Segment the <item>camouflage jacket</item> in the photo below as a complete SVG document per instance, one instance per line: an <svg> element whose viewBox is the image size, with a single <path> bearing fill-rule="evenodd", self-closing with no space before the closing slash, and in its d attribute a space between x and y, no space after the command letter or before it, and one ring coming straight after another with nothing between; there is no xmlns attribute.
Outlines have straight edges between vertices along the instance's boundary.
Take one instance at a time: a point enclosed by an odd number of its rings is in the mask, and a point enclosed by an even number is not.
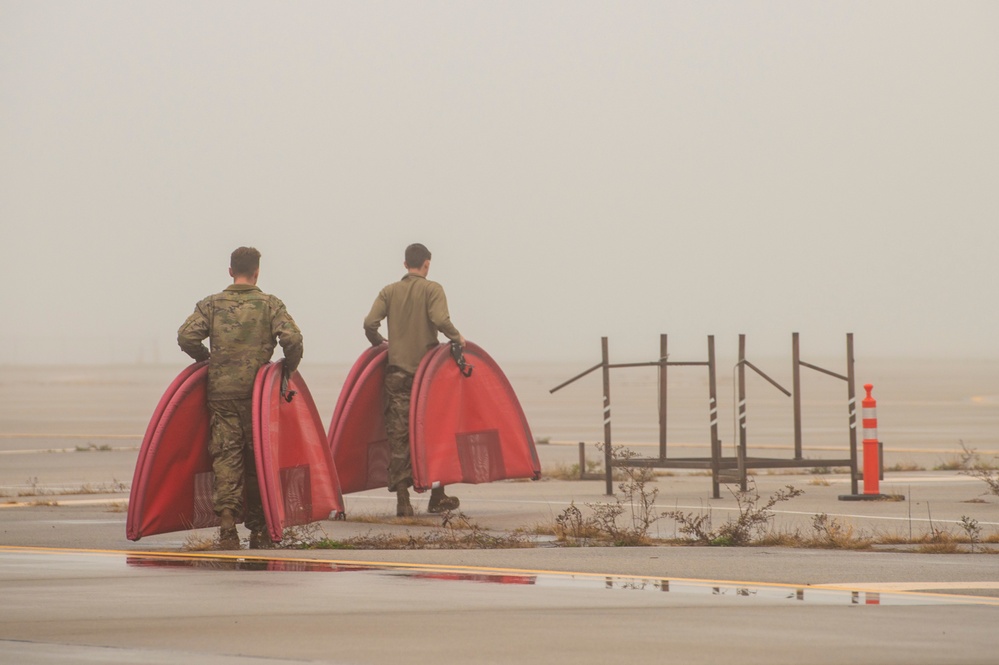
<svg viewBox="0 0 999 665"><path fill-rule="evenodd" d="M450 320L446 297L442 286L420 275L409 273L397 282L390 284L381 290L364 322L365 335L373 346L385 341L378 330L383 319L388 318L388 363L414 374L425 353L438 344L438 331L455 342L460 338L459 332Z"/></svg>
<svg viewBox="0 0 999 665"><path fill-rule="evenodd" d="M292 372L296 369L303 355L303 335L279 298L264 293L256 286L245 284L233 284L222 292L205 298L196 304L195 310L178 330L178 343L182 350L197 361L208 360L208 399L242 399L251 397L253 385L258 368L269 362L278 340L283 350L286 370ZM204 338L210 338L210 351L203 343Z"/></svg>

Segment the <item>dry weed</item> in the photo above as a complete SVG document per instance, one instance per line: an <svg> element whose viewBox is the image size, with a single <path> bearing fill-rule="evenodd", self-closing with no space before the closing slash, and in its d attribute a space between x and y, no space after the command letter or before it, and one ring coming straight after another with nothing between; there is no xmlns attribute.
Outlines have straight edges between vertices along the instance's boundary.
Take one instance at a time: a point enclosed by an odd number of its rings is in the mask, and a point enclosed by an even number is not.
<svg viewBox="0 0 999 665"><path fill-rule="evenodd" d="M914 462L908 461L906 462L899 462L890 467L885 467L884 472L912 472L925 471L926 468Z"/></svg>
<svg viewBox="0 0 999 665"><path fill-rule="evenodd" d="M182 546L182 550L195 552L216 550L220 549L217 534L210 536L198 533L191 533L187 535Z"/></svg>
<svg viewBox="0 0 999 665"><path fill-rule="evenodd" d="M925 536L918 544L917 551L921 553L944 554L956 553L962 550L959 540L955 538L952 534L946 531L935 530L934 532Z"/></svg>
<svg viewBox="0 0 999 665"><path fill-rule="evenodd" d="M843 523L835 518L830 518L826 513L813 516L813 532L812 537L804 542L804 546L834 549L846 549L850 550L867 549L873 544L873 540L865 534L856 532L852 525Z"/></svg>

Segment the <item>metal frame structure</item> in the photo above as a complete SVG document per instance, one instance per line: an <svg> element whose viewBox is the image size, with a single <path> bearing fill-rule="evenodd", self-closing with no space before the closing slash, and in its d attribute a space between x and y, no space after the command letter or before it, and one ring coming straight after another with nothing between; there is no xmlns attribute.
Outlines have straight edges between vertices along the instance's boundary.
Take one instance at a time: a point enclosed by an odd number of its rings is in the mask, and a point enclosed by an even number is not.
<svg viewBox="0 0 999 665"><path fill-rule="evenodd" d="M739 335L738 386L738 420L739 442L737 452L737 468L741 490L747 490L747 470L757 468L813 468L819 460L823 466L846 466L850 468L852 493L857 494L858 478L858 468L853 340L852 332L846 335L847 373L843 375L801 360L799 334L792 333L793 390L789 392L745 358L745 335ZM849 458L813 460L804 458L803 454L801 370L804 367L847 382L847 400L849 424ZM746 368L751 369L787 396L793 398L794 457L790 459L748 456L746 410L747 397L745 380Z"/></svg>
<svg viewBox="0 0 999 665"><path fill-rule="evenodd" d="M613 495L612 467L637 467L712 470L712 498L720 498L720 485L734 472L742 490L747 489L748 469L812 467L820 460L824 465L848 466L851 471L852 493L857 494L859 473L858 468L853 341L853 333L847 333L847 374L843 375L800 360L799 333L792 333L793 391L789 392L745 358L745 335L739 335L738 386L738 416L739 440L735 457L724 457L718 431L718 409L714 336L707 337L708 361L680 362L668 360L668 336L660 334L660 356L658 360L646 362L613 364L609 360L608 337L601 337L602 361L551 389L551 394L598 370L602 370L603 390L604 461L606 494ZM614 459L612 453L610 369L659 366L659 453L658 457ZM849 426L849 458L837 459L807 460L803 457L802 432L801 385L801 367L814 370L847 382ZM709 424L711 457L671 458L667 455L668 389L668 368L682 366L707 367L709 379ZM745 372L747 366L787 396L792 397L794 405L794 459L749 456L746 420L747 406Z"/></svg>

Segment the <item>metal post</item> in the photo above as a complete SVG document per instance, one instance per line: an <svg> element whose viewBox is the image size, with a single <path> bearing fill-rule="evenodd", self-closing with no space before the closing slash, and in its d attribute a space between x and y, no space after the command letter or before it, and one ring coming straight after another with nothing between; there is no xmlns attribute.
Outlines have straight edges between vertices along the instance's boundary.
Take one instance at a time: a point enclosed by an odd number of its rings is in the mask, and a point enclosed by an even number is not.
<svg viewBox="0 0 999 665"><path fill-rule="evenodd" d="M794 459L799 460L803 459L801 409L801 393L800 360L799 333L795 332L792 335L793 377L793 397Z"/></svg>
<svg viewBox="0 0 999 665"><path fill-rule="evenodd" d="M586 480L586 475L585 442L578 442L579 464L579 480Z"/></svg>
<svg viewBox="0 0 999 665"><path fill-rule="evenodd" d="M610 394L610 369L608 343L608 337L601 337L604 408L604 459L606 482L606 495L613 496L613 485L612 452Z"/></svg>
<svg viewBox="0 0 999 665"><path fill-rule="evenodd" d="M708 342L709 403L709 413L712 468L712 482L713 498L720 499L720 461L722 454L720 438L718 437L717 394L715 363L714 335L708 335Z"/></svg>
<svg viewBox="0 0 999 665"><path fill-rule="evenodd" d="M739 334L739 343L738 382L738 422L739 438L737 456L738 469L740 478L740 487L745 492L748 487L747 483L746 456L747 446L746 415L745 350L746 342L744 334Z"/></svg>
<svg viewBox="0 0 999 665"><path fill-rule="evenodd" d="M668 387L667 372L668 368L667 361L668 356L667 345L667 334L661 334L660 339L659 389L659 458L661 462L665 461L667 456L667 395Z"/></svg>
<svg viewBox="0 0 999 665"><path fill-rule="evenodd" d="M858 461L856 419L856 399L855 390L854 359L853 333L847 333L847 377L850 445L851 473L851 491L853 495L858 495Z"/></svg>

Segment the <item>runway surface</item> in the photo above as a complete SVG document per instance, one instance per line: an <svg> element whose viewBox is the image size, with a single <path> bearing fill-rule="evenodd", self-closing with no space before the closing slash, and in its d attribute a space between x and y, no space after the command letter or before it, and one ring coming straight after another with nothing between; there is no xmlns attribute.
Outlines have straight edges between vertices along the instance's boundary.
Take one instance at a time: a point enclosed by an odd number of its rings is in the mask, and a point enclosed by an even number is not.
<svg viewBox="0 0 999 665"><path fill-rule="evenodd" d="M993 631L982 629L999 619L999 597L895 590L876 585L796 584L621 575L616 573L357 560L324 553L282 551L273 555L79 550L56 548L0 547L0 582L4 598L0 612L0 663L383 663L404 660L474 663L627 662L649 661L707 663L730 659L751 663L811 663L994 663Z"/></svg>
<svg viewBox="0 0 999 665"><path fill-rule="evenodd" d="M905 498L901 501L843 502L851 480L842 469L824 469L821 458L840 449L845 416L840 394L809 407L809 457L817 468L793 474L759 472L752 482L763 498L790 484L806 493L774 508L768 529L810 534L819 515L851 532L897 543L938 531L961 537L971 522L981 529L979 545L950 553L926 553L900 544L862 551L763 547L550 547L542 540L526 549L434 550L280 550L200 553L189 551L188 539L211 538L213 530L160 534L132 542L125 538L125 508L142 432L166 381L176 373L172 367L136 368L27 368L4 372L0 394L0 664L168 663L269 665L283 663L607 663L926 664L996 663L995 626L999 617L999 564L994 536L999 528L998 504L981 482L958 471L935 468L957 456L966 441L988 459L998 451L991 367L951 387L892 371L895 386L879 380L887 468L881 491ZM502 535L552 523L570 505L586 509L607 502L603 481L545 480L456 486L462 509L484 532ZM579 461L576 441L600 438L599 385L548 395L548 389L575 371L544 373L535 369L514 379L536 434L553 441L538 448L546 478ZM331 539L424 533L441 525L425 515L426 495L413 496L421 525L396 522L392 494L375 490L346 496L348 521L318 523ZM719 524L740 514L731 484L719 499L710 498L710 477L682 472L654 479L658 509L708 515ZM652 441L655 437L654 388L642 382L614 392L617 441ZM691 385L671 411L671 454L697 455L706 416L699 385ZM788 457L786 419L753 403L753 447ZM331 406L340 383L335 367L309 373L316 401ZM652 538L673 542L678 535L675 521L662 519L650 531ZM656 446L637 442L633 448L646 455ZM829 410L831 421L812 419L812 413ZM600 458L592 443L585 450L592 461ZM632 417L646 429L628 430Z"/></svg>

